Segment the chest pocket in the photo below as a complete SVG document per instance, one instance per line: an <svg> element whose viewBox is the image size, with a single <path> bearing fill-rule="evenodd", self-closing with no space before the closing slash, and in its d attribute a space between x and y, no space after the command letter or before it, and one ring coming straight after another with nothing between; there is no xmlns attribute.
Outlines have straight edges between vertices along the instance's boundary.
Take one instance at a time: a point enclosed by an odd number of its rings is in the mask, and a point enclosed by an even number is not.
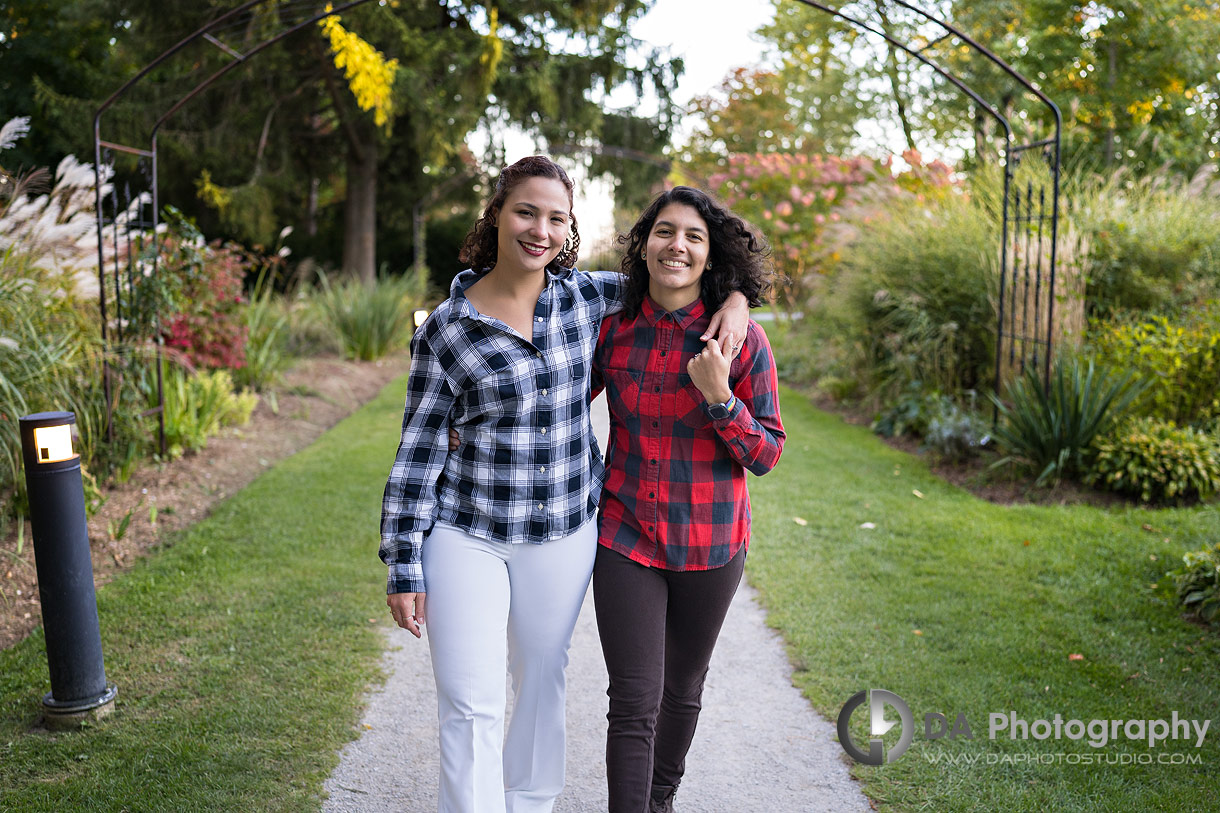
<svg viewBox="0 0 1220 813"><path fill-rule="evenodd" d="M605 390L610 412L619 416L626 422L630 422L638 417L640 393L640 372L611 368L604 368L603 373L605 384Z"/></svg>
<svg viewBox="0 0 1220 813"><path fill-rule="evenodd" d="M675 417L677 421L692 429L701 429L707 426L710 422L703 408L705 399L701 391L694 384L689 374L680 372L677 379L678 387L675 399Z"/></svg>

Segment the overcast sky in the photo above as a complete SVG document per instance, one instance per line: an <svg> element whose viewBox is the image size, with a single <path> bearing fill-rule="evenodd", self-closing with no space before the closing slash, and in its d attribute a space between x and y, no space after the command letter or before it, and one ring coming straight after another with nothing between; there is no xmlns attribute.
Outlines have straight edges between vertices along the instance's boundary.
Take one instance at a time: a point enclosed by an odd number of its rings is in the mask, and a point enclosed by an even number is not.
<svg viewBox="0 0 1220 813"><path fill-rule="evenodd" d="M704 95L718 87L727 74L736 67L757 65L762 60L764 49L752 33L771 18L773 7L768 0L657 0L652 9L632 26L631 31L636 38L651 45L665 47L670 55L684 58L685 70L671 96L676 103L684 105L696 96ZM612 189L607 183L587 183L575 202L583 239L589 249L583 252L587 259L596 251L596 245L612 236ZM609 98L610 107L634 107L638 104L633 92L621 90ZM656 112L655 100L644 100L637 109L644 113ZM684 128L679 127L678 139L684 138Z"/></svg>
<svg viewBox="0 0 1220 813"><path fill-rule="evenodd" d="M715 88L734 67L757 65L763 56L763 47L752 33L771 18L773 7L768 0L657 0L655 6L632 26L632 35L652 45L666 47L672 56L682 56L685 62L685 71L673 96L678 103L684 103Z"/></svg>

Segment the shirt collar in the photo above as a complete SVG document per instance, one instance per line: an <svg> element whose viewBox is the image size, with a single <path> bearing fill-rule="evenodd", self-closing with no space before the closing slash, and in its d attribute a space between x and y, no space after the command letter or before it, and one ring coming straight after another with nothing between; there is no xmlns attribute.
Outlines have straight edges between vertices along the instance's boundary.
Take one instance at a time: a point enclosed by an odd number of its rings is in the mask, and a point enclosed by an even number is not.
<svg viewBox="0 0 1220 813"><path fill-rule="evenodd" d="M479 314L465 297L465 291L489 272L491 268L486 268L481 270L467 269L458 273L451 282L450 295L456 306L450 311L449 322L456 321L459 317L478 318ZM572 268L555 265L547 268L547 285L544 289L544 294L550 287L552 281L569 279L574 272Z"/></svg>
<svg viewBox="0 0 1220 813"><path fill-rule="evenodd" d="M680 328L686 329L706 313L706 308L701 298L697 298L694 302L682 308L672 312L666 311L653 300L650 295L646 295L641 307L641 312L650 325L654 326L667 316L672 318Z"/></svg>

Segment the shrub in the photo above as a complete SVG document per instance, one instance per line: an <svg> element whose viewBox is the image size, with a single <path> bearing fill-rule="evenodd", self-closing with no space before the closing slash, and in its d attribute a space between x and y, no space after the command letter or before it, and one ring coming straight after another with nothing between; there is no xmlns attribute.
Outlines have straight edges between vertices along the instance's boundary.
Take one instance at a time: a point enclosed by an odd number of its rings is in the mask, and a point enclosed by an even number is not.
<svg viewBox="0 0 1220 813"><path fill-rule="evenodd" d="M972 409L965 408L945 394L924 392L915 381L903 395L881 412L870 428L879 434L888 437L907 435L922 438L924 449L945 460L962 461L973 456L989 443L990 439L985 422L979 419ZM975 394L971 391L969 395L972 408Z"/></svg>
<svg viewBox="0 0 1220 813"><path fill-rule="evenodd" d="M1154 316L1135 322L1094 323L1091 342L1097 357L1114 366L1137 371L1149 383L1149 387L1132 406L1133 413L1186 424L1203 423L1220 414L1220 302L1213 301L1183 318L1172 320L1162 316Z"/></svg>
<svg viewBox="0 0 1220 813"><path fill-rule="evenodd" d="M1174 580L1179 601L1190 611L1205 621L1212 622L1220 611L1220 543L1211 547L1185 553L1182 567L1169 573Z"/></svg>
<svg viewBox="0 0 1220 813"><path fill-rule="evenodd" d="M419 303L419 286L413 272L398 277L382 278L373 285L367 285L358 280L348 280L338 284L331 284L326 277L322 277L322 290L318 303L323 314L340 339L344 355L358 360L374 360L404 344L408 338L413 324L413 311Z"/></svg>
<svg viewBox="0 0 1220 813"><path fill-rule="evenodd" d="M1146 503L1179 503L1206 498L1220 489L1220 440L1189 428L1179 428L1172 422L1146 417L1128 421L1116 432L1096 440L1094 444L1095 457L1085 478L1086 483L1099 485L1110 490L1131 495Z"/></svg>
<svg viewBox="0 0 1220 813"><path fill-rule="evenodd" d="M188 370L175 365L168 367L164 376L166 441L172 458L189 451L196 451L205 447L208 438L225 426L235 426L247 423L258 401L258 396L247 391L235 393L230 373L226 370L202 371L193 374Z"/></svg>
<svg viewBox="0 0 1220 813"><path fill-rule="evenodd" d="M167 234L147 247L143 262L149 264L153 248L160 253L157 272L141 275L137 283L133 321L138 326L137 335L151 335L155 330L154 314L159 317L166 345L182 353L194 367L237 369L245 365L247 327L243 312L243 279L251 261L236 245L215 243L207 246L197 228L180 211L166 206Z"/></svg>
<svg viewBox="0 0 1220 813"><path fill-rule="evenodd" d="M941 408L930 417L924 436L924 447L942 459L958 462L971 458L991 442L987 422L981 419L973 409L967 409L945 397L941 402Z"/></svg>
<svg viewBox="0 0 1220 813"><path fill-rule="evenodd" d="M1130 370L1122 373L1097 368L1092 359L1085 361L1075 356L1061 357L1052 372L1049 388L1045 386L1040 369L1035 365L1028 366L1023 375L1010 384L1007 394L1008 404L991 395L1001 419L994 432L995 438L1009 453L996 465L1014 461L1028 463L1038 471L1037 485L1086 472L1091 446L1095 438L1124 416L1131 403L1146 386Z"/></svg>
<svg viewBox="0 0 1220 813"><path fill-rule="evenodd" d="M897 437L907 435L922 437L925 433L932 416L939 407L942 396L938 393L926 393L918 382L911 382L903 393L881 410L870 426L874 432L884 437Z"/></svg>

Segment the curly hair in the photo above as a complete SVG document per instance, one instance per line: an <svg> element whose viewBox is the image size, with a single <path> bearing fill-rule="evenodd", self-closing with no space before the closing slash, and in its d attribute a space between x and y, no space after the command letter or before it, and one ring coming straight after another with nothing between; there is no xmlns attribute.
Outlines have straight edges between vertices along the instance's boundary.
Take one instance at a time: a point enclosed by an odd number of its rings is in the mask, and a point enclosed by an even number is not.
<svg viewBox="0 0 1220 813"><path fill-rule="evenodd" d="M626 246L620 269L628 278L623 297L624 311L629 318L637 315L649 289L649 272L643 254L651 231L661 211L671 203L693 207L708 225L709 249L707 266L701 278L700 296L709 311L717 310L732 291L741 291L752 308L761 305L762 296L771 288L773 274L768 243L751 225L703 191L690 187L678 186L658 194L627 233L618 235L618 244Z"/></svg>
<svg viewBox="0 0 1220 813"><path fill-rule="evenodd" d="M491 269L497 263L498 231L495 220L507 197L516 186L532 177L552 178L560 181L566 188L570 209L572 205L574 185L565 170L552 160L544 156L535 155L523 158L502 170L498 179L495 192L471 230L466 236L459 252L459 259L474 270ZM552 261L551 266L574 267L577 261L580 238L575 215L569 211L570 223L570 232L556 258Z"/></svg>

